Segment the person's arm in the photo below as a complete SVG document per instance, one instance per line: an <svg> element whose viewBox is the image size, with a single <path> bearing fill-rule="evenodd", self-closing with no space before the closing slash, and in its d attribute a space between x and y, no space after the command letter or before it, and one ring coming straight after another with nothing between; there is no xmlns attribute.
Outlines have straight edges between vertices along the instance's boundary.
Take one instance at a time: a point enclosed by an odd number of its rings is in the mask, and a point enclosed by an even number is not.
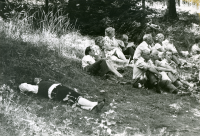
<svg viewBox="0 0 200 136"><path fill-rule="evenodd" d="M171 66L164 64L157 60L156 59L155 64L157 67L161 67L169 69L173 69Z"/></svg>
<svg viewBox="0 0 200 136"><path fill-rule="evenodd" d="M156 70L160 71L171 72L175 74L176 72L177 74L176 70L171 69L162 67L155 67Z"/></svg>

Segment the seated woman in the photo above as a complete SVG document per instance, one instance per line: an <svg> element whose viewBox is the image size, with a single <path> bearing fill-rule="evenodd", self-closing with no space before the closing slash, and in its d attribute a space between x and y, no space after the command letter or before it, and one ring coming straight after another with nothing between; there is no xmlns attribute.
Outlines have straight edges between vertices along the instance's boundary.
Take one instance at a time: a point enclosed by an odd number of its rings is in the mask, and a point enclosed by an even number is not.
<svg viewBox="0 0 200 136"><path fill-rule="evenodd" d="M118 42L115 38L115 29L111 27L107 27L109 28L106 28L105 32L104 43L103 49L106 57L107 58L111 59L112 61L123 65L125 66L127 65L129 61L127 60L120 47L119 48L119 44Z"/></svg>
<svg viewBox="0 0 200 136"><path fill-rule="evenodd" d="M79 106L83 109L91 111L100 112L103 107L105 103L105 98L103 101L99 102L93 102L86 99L81 96L80 94L73 90L68 87L64 86L60 83L56 83L51 81L44 81L40 78L35 78L34 81L34 85L25 83L20 84L19 87L20 91L23 92L31 92L40 95L40 96L55 100L66 102L70 102Z"/></svg>
<svg viewBox="0 0 200 136"><path fill-rule="evenodd" d="M114 74L118 77L123 77L115 68L111 62L109 60L105 59L98 59L95 55L94 52L94 51L90 46L88 47L87 47L85 51L85 55L82 59L82 66L84 70L94 75L98 75L103 76L109 72L115 73ZM95 56L96 57L96 59L95 61Z"/></svg>

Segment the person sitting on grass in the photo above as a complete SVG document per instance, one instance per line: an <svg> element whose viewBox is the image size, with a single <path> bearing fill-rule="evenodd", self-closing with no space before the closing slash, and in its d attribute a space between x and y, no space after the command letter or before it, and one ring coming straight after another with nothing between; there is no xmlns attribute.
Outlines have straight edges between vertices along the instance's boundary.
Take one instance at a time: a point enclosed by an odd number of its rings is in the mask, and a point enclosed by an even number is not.
<svg viewBox="0 0 200 136"><path fill-rule="evenodd" d="M126 56L126 55L129 56L130 56L130 63L133 59L134 53L136 48L133 42L130 42L129 44L128 40L128 36L125 34L124 33L121 37L121 39L123 43L122 45L125 44L123 45L125 46L121 46L123 54Z"/></svg>
<svg viewBox="0 0 200 136"><path fill-rule="evenodd" d="M109 28L106 28L105 32L104 43L103 47L102 47L106 57L107 58L111 59L112 61L121 65L123 66L121 67L126 67L128 64L129 60L127 60L121 49L119 45L118 40L115 39L115 29L111 27L107 27Z"/></svg>
<svg viewBox="0 0 200 136"><path fill-rule="evenodd" d="M123 77L116 69L110 61L111 60L105 59L99 59L98 56L95 56L94 51L92 48L93 47L88 46L90 47L87 47L85 51L85 55L82 59L82 66L84 70L94 75L98 75L103 76L108 73L110 72L114 74L118 77ZM96 61L95 59L96 57Z"/></svg>
<svg viewBox="0 0 200 136"><path fill-rule="evenodd" d="M135 64L137 60L141 57L141 53L145 50L151 51L152 46L151 48L151 46L153 42L153 38L152 38L151 34L145 34L143 37L143 42L137 46L137 47L134 54L133 59L133 60Z"/></svg>
<svg viewBox="0 0 200 136"><path fill-rule="evenodd" d="M159 67L156 67L150 59L150 51L148 50L144 50L141 52L141 56L137 61L134 66L133 73L133 87L138 87L139 84L143 84L146 88L152 89L150 88L155 88L157 93L161 93L163 89L163 91L167 91L171 93L177 94L178 93L178 89L172 84L167 76L163 71L174 72L172 69L168 69Z"/></svg>
<svg viewBox="0 0 200 136"><path fill-rule="evenodd" d="M21 83L19 86L20 91L23 92L31 92L40 96L55 100L66 102L71 102L71 103L81 107L81 108L86 110L93 111L96 113L99 113L104 106L105 102L105 99L99 102L93 102L82 97L80 94L66 86L62 85L61 83L57 83L50 81L44 81L40 78L35 78L34 81L34 85L26 83Z"/></svg>
<svg viewBox="0 0 200 136"><path fill-rule="evenodd" d="M198 37L195 37L195 43L191 48L190 54L193 56L191 57L194 61L199 60L200 54L199 56L200 52L200 36L196 36Z"/></svg>
<svg viewBox="0 0 200 136"><path fill-rule="evenodd" d="M164 51L164 52L168 52L166 51L172 52L172 59L177 65L179 69L181 65L181 62L178 57L178 52L175 46L174 45L174 40L172 36L170 34L162 43L162 44Z"/></svg>
<svg viewBox="0 0 200 136"><path fill-rule="evenodd" d="M158 55L158 51L156 51L154 50L151 55L151 58L154 63L157 67L161 67L169 69L170 69L174 70L171 72L167 72L167 75L172 83L177 87L181 89L183 89L183 85L187 86L188 87L193 87L194 85L189 83L185 81L180 78L176 69L177 65L176 63L172 61L172 53L168 51L162 55L164 55L164 58L161 62L159 59Z"/></svg>

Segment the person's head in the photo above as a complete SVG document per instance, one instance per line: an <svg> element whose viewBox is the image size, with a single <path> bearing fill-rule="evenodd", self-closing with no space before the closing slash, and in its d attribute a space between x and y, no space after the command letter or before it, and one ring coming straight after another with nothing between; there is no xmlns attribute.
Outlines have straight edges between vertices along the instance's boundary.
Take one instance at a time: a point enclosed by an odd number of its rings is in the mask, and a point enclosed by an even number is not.
<svg viewBox="0 0 200 136"><path fill-rule="evenodd" d="M167 38L171 44L172 43L173 43L174 40L173 35L169 35Z"/></svg>
<svg viewBox="0 0 200 136"><path fill-rule="evenodd" d="M40 82L41 80L42 82L42 78L40 78L36 77L35 79L34 77L34 82L33 80L34 84L38 85Z"/></svg>
<svg viewBox="0 0 200 136"><path fill-rule="evenodd" d="M123 34L121 38L121 39L124 43L126 46L128 43L128 36L125 34Z"/></svg>
<svg viewBox="0 0 200 136"><path fill-rule="evenodd" d="M99 36L95 38L95 44L101 48L101 50L104 45L104 37L103 36Z"/></svg>
<svg viewBox="0 0 200 136"><path fill-rule="evenodd" d="M148 50L143 50L141 54L141 55L146 61L150 59L150 51Z"/></svg>
<svg viewBox="0 0 200 136"><path fill-rule="evenodd" d="M111 38L115 37L115 29L111 27L109 27L105 29L105 36L107 36Z"/></svg>
<svg viewBox="0 0 200 136"><path fill-rule="evenodd" d="M151 45L153 43L153 39L151 34L145 34L143 37L143 41L144 41L149 45Z"/></svg>
<svg viewBox="0 0 200 136"><path fill-rule="evenodd" d="M171 61L172 57L172 52L167 51L165 54L165 58L169 61Z"/></svg>
<svg viewBox="0 0 200 136"><path fill-rule="evenodd" d="M93 56L94 55L94 51L91 46L88 46L85 50L85 55L89 55Z"/></svg>
<svg viewBox="0 0 200 136"><path fill-rule="evenodd" d="M158 43L162 43L163 40L164 42L164 35L162 33L158 33L155 38L155 39Z"/></svg>
<svg viewBox="0 0 200 136"><path fill-rule="evenodd" d="M157 60L159 59L159 55L158 57L159 52L156 50L152 50L151 55L150 55L152 59Z"/></svg>

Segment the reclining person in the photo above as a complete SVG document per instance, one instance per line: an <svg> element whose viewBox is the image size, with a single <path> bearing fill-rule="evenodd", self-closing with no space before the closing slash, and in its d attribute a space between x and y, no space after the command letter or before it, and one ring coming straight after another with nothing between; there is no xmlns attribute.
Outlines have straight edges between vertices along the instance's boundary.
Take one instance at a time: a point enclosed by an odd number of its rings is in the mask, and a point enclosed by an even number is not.
<svg viewBox="0 0 200 136"><path fill-rule="evenodd" d="M141 56L137 61L134 66L133 71L133 87L138 87L138 84L144 84L144 86L150 89L155 87L157 93L161 93L162 92L161 87L164 91L168 91L172 93L177 94L178 93L178 89L172 84L166 74L165 74L161 71L175 72L171 69L169 69L158 67L156 67L150 59L150 51L148 50L143 50L141 54ZM159 72L160 71L162 72Z"/></svg>
<svg viewBox="0 0 200 136"><path fill-rule="evenodd" d="M55 83L51 81L44 81L40 79L42 78L35 78L34 81L36 85L29 84L25 83L23 83L19 85L19 90L20 88L21 92L31 92L40 95L40 96L56 100L66 102L73 102L71 103L76 104L79 106L83 109L91 111L100 112L104 105L105 101L105 98L103 101L99 102L93 102L86 99L81 96L80 94L73 90L68 87L64 86L60 83Z"/></svg>
<svg viewBox="0 0 200 136"><path fill-rule="evenodd" d="M95 57L94 51L90 46L88 47L87 47L85 51L85 55L82 59L82 66L84 70L94 75L98 75L103 76L109 72L115 73L114 74L118 77L123 77L116 69L110 61L106 59L102 59L98 60L98 57L96 62Z"/></svg>

